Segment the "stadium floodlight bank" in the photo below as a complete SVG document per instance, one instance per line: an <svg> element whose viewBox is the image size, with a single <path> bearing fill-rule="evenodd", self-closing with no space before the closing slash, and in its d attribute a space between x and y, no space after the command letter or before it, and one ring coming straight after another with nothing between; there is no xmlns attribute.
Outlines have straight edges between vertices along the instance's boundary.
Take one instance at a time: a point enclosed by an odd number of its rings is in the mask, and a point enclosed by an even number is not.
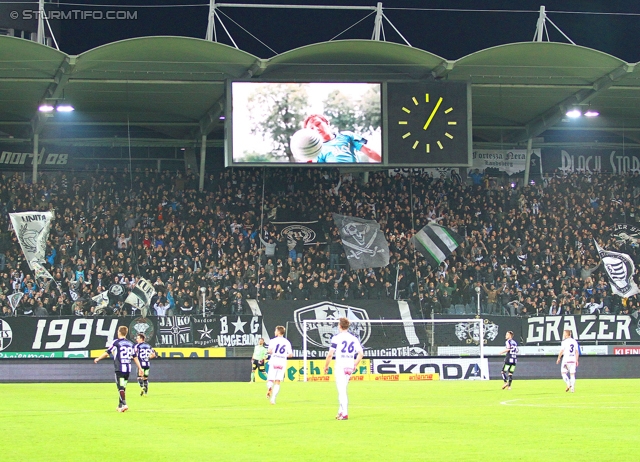
<svg viewBox="0 0 640 462"><path fill-rule="evenodd" d="M383 358L387 360L406 358L406 354L393 356L392 351L409 351L410 358L477 358L479 367L486 370L480 371L479 378L488 378L488 364L485 360L484 350L485 336L485 320L480 318L470 318L468 319L404 319L352 320L349 331L359 339L363 345L365 358ZM320 336L326 345L325 358L329 347L331 337L338 333L339 319L307 319L302 321L303 381L307 381L308 372L309 348L314 346L310 336ZM377 345L398 345L398 348L386 348L384 356L377 354Z"/></svg>

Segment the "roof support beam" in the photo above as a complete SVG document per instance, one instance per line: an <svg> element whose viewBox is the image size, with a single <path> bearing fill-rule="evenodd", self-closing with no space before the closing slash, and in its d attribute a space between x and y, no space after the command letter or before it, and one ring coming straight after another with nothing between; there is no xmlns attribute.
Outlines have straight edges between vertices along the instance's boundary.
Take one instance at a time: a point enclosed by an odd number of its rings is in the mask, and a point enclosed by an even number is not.
<svg viewBox="0 0 640 462"><path fill-rule="evenodd" d="M226 99L224 95L216 101L203 117L199 120L200 134L201 136L205 136L209 134L213 128L216 123L219 123L220 117L224 112L225 107L226 103Z"/></svg>
<svg viewBox="0 0 640 462"><path fill-rule="evenodd" d="M623 64L622 66L603 76L594 82L591 87L580 90L568 98L552 107L544 113L527 123L524 130L519 130L506 137L504 141L513 142L519 142L538 136L548 129L562 120L566 113L570 108L578 105L587 103L600 93L608 89L617 81L627 76L635 71L635 64Z"/></svg>
<svg viewBox="0 0 640 462"><path fill-rule="evenodd" d="M454 67L454 61L445 60L431 71L431 76L435 79L439 80L445 78L448 74Z"/></svg>
<svg viewBox="0 0 640 462"><path fill-rule="evenodd" d="M46 89L42 99L57 99L62 97L64 93L64 90L75 67L76 63L76 56L67 56L60 65L57 70L52 83ZM34 134L40 134L49 118L42 113L37 111L32 120L32 130Z"/></svg>

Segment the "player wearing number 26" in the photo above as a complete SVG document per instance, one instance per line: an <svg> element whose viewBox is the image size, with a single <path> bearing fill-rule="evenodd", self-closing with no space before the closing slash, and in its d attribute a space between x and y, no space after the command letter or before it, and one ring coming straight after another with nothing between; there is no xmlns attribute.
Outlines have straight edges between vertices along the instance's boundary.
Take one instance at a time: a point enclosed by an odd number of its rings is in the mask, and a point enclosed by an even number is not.
<svg viewBox="0 0 640 462"><path fill-rule="evenodd" d="M328 373L330 363L335 353L334 374L338 392L339 406L339 410L336 419L341 420L348 420L348 402L347 387L352 373L356 370L363 356L363 349L358 338L348 332L350 321L345 317L339 319L339 333L331 338L331 344L324 368L325 374Z"/></svg>
<svg viewBox="0 0 640 462"><path fill-rule="evenodd" d="M269 368L267 375L267 396L270 400L271 404L275 404L277 395L279 392L280 384L284 377L287 366L287 358L292 357L292 350L291 343L284 337L285 329L282 325L275 328L275 337L270 340L268 350L268 354L270 355Z"/></svg>

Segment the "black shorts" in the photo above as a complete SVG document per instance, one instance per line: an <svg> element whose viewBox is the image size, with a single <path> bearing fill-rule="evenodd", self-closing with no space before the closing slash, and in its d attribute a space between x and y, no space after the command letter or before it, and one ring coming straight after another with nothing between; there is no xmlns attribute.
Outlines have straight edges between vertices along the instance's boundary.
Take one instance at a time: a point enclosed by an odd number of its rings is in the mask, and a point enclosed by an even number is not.
<svg viewBox="0 0 640 462"><path fill-rule="evenodd" d="M124 378L126 380L130 379L129 378L130 373L129 372L125 372L117 371L115 373L116 379L120 378Z"/></svg>
<svg viewBox="0 0 640 462"><path fill-rule="evenodd" d="M148 367L141 367L139 371L139 376L141 371L142 373L141 375L146 378L147 377L149 376L150 368Z"/></svg>
<svg viewBox="0 0 640 462"><path fill-rule="evenodd" d="M254 370L258 369L262 371L265 367L265 361L263 360L252 360L252 370Z"/></svg>

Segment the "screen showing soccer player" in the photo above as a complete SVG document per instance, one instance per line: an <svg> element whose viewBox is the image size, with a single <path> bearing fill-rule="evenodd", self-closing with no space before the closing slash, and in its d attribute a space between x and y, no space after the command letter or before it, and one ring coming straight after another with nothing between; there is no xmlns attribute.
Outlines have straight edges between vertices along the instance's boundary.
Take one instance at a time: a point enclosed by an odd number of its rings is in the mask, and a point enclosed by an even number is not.
<svg viewBox="0 0 640 462"><path fill-rule="evenodd" d="M361 163L382 163L382 122L380 84L362 83L285 83L263 82L232 82L232 164L306 164L339 165Z"/></svg>

